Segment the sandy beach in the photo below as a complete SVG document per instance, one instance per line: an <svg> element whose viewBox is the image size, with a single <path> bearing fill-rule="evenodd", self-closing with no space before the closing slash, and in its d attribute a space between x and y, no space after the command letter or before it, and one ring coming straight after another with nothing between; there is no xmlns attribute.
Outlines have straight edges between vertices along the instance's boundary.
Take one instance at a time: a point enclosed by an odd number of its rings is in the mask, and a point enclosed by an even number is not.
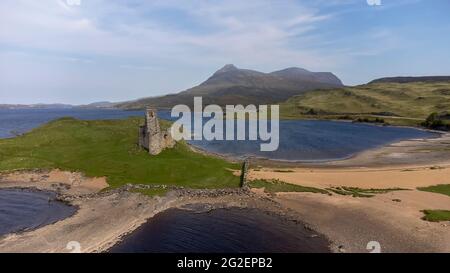
<svg viewBox="0 0 450 273"><path fill-rule="evenodd" d="M443 210L450 210L450 197L441 194L419 191L415 187L442 184L450 184L450 171L448 165L437 170L422 166L412 170L394 169L385 168L381 169L309 169L296 169L288 173L281 173L274 170L251 171L248 179L278 179L282 181L298 185L322 188L345 186L362 188L366 189L373 188L382 189L399 187L409 190L394 191L382 194L378 194L370 198L358 198L334 194L330 196L325 194L307 193L279 193L275 195L274 200L280 203L283 207L291 209L300 215L301 219L312 226L316 231L327 236L333 242L332 249L338 252L357 252L368 253L367 246L368 242L375 241L381 244L382 252L450 252L450 222L433 223L422 220L423 215L422 210L428 209Z"/></svg>
<svg viewBox="0 0 450 273"><path fill-rule="evenodd" d="M253 168L248 175L249 180L263 179L267 180L276 179L287 183L324 189L334 187L355 187L365 189L382 189L399 188L408 190L391 192L376 195L371 198L357 198L335 194L331 196L311 193L277 193L275 200L284 206L293 210L300 214L302 219L327 236L334 242L333 248L343 252L368 252L366 246L369 241L379 241L384 252L450 252L450 222L433 223L422 220L423 215L421 211L427 209L450 210L450 197L440 194L420 191L416 188L442 184L450 184L449 134L445 134L440 138L425 140L412 140L404 141L361 153L347 160L331 162L318 165L270 162Z"/></svg>
<svg viewBox="0 0 450 273"><path fill-rule="evenodd" d="M381 194L371 198L355 198L348 196L335 195L331 196L308 193L286 193L278 194L275 200L284 206L293 210L300 215L301 219L311 225L316 231L325 235L333 241L332 249L338 252L357 253L368 253L367 244L372 241L378 242L381 247L381 252L419 253L424 252L450 253L450 223L432 223L420 219L423 215L420 211L425 208L430 209L450 209L450 201L448 196L416 191L399 191L385 194ZM401 200L400 202L392 200Z"/></svg>
<svg viewBox="0 0 450 273"><path fill-rule="evenodd" d="M306 167L302 168L276 169L264 168L255 170L251 170L248 176L249 180L263 179L267 180L276 179L293 184L323 188L346 186L351 187L357 187L366 189L375 188L380 189L393 188L414 189L418 187L422 187L440 184L450 184L450 164L440 164L436 165L432 165L396 167L368 168L359 167L327 168L312 168Z"/></svg>

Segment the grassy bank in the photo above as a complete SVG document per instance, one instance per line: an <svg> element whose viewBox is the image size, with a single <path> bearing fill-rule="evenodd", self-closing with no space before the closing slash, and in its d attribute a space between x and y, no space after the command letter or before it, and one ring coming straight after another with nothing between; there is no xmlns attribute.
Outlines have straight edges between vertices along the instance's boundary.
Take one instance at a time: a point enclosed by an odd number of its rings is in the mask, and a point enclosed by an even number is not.
<svg viewBox="0 0 450 273"><path fill-rule="evenodd" d="M249 186L252 188L263 188L265 192L269 193L290 192L307 192L327 194L331 195L334 194L342 195L346 195L354 197L373 197L378 194L383 194L395 191L406 190L401 188L379 189L365 189L353 187L335 187L323 189L292 184L281 181L276 179L270 180L254 180L249 182Z"/></svg>
<svg viewBox="0 0 450 273"><path fill-rule="evenodd" d="M373 122L395 125L420 126L431 113L441 113L450 110L450 82L427 83L423 82L401 84L397 83L375 83L357 86L331 90L322 90L310 91L298 96L291 98L280 105L281 117L287 119L307 118L316 119L336 119ZM445 124L449 121L443 121Z"/></svg>
<svg viewBox="0 0 450 273"><path fill-rule="evenodd" d="M291 184L276 180L255 180L248 183L251 188L264 188L264 191L268 193L289 192L307 192L327 194L329 193L325 190L320 189L311 187L307 187L298 185Z"/></svg>
<svg viewBox="0 0 450 273"><path fill-rule="evenodd" d="M388 193L393 191L397 191L406 190L404 189L399 188L381 189L365 189L354 187L347 187L341 186L343 187L337 187L327 188L327 190L336 194L343 195L347 195L355 197L373 197L377 194L383 194Z"/></svg>
<svg viewBox="0 0 450 273"><path fill-rule="evenodd" d="M450 221L450 211L444 210L424 210L423 212L425 215L422 219L427 221L434 222Z"/></svg>
<svg viewBox="0 0 450 273"><path fill-rule="evenodd" d="M449 196L450 196L450 184L440 184L442 185L438 185L426 187L422 187L418 188L418 190L442 194Z"/></svg>
<svg viewBox="0 0 450 273"><path fill-rule="evenodd" d="M107 177L107 181L113 188L128 183L177 185L195 188L210 188L237 187L239 183L239 177L233 175L231 169L239 170L241 166L219 159L192 152L185 143L178 143L174 149L166 150L157 156L151 156L145 151L137 148L138 127L144 120L139 118L132 118L121 120L83 121L70 118L64 118L49 123L17 138L0 140L0 171L7 171L19 169L51 169L58 168L62 170L79 171L90 177ZM167 122L162 122L162 126L168 126Z"/></svg>

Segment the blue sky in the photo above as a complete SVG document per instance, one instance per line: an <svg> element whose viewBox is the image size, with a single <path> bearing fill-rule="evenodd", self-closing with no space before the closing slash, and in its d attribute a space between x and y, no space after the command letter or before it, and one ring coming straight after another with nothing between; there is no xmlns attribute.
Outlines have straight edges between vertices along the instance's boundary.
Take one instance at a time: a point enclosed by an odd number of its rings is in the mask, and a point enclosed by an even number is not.
<svg viewBox="0 0 450 273"><path fill-rule="evenodd" d="M266 0L177 0L39 0L1 0L0 8L0 103L66 103L79 104L105 100L120 101L181 91L200 83L225 64L232 63L239 67L254 69L265 72L296 66L315 71L332 71L348 85L362 84L379 77L403 75L450 75L450 0L381 0L381 6L369 6L366 0Z"/></svg>

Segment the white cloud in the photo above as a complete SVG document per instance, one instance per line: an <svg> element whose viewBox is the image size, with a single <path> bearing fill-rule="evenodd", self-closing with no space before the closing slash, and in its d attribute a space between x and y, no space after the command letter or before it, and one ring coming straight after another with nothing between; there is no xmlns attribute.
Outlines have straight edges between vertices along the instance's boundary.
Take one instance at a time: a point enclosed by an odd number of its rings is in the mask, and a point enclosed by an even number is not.
<svg viewBox="0 0 450 273"><path fill-rule="evenodd" d="M319 32L315 32L321 24L334 19L336 14L321 12L318 8L305 6L298 1L238 0L207 1L201 0L182 1L170 0L136 1L82 0L80 6L67 6L63 0L1 0L0 5L0 53L26 53L19 58L17 54L8 55L7 62L17 64L0 66L0 72L8 71L8 78L0 82L0 90L12 89L23 90L23 94L40 91L43 97L47 89L50 95L65 93L68 99L81 99L80 92L90 95L95 92L108 95L102 99L121 100L178 91L189 87L207 77L212 71L226 63L235 63L239 66L268 71L291 66L299 66L314 70L333 70L343 59L331 52L315 49L311 44L325 42ZM6 63L6 54L0 54L0 62ZM40 70L41 77L33 76L35 70ZM22 75L28 75L29 81L21 81ZM83 103L89 102L92 98L86 98Z"/></svg>
<svg viewBox="0 0 450 273"><path fill-rule="evenodd" d="M134 7L130 4L101 0L83 1L80 7L67 6L62 0L44 1L15 1L8 0L0 2L1 14L1 22L0 39L7 45L73 54L104 55L121 58L126 57L163 58L174 61L195 62L200 58L213 60L222 59L242 60L243 63L263 64L272 62L280 55L290 55L301 65L309 66L314 65L316 59L320 61L323 56L310 50L303 50L301 36L314 29L316 23L333 18L331 14L320 14L318 10L308 9L293 1L182 1L156 1L146 2ZM145 15L153 12L160 13L163 8L169 13L174 10L183 12L191 20L199 24L191 29L175 26L169 26L150 16ZM289 47L295 37L297 43L295 48ZM198 32L196 27L207 28L206 32Z"/></svg>

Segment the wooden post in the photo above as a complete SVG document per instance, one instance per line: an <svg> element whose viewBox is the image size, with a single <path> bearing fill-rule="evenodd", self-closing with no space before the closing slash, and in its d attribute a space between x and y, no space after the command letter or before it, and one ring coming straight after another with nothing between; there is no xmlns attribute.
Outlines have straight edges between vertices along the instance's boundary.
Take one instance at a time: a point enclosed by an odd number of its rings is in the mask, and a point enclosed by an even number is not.
<svg viewBox="0 0 450 273"><path fill-rule="evenodd" d="M250 163L250 159L248 156L244 161L241 173L241 176L240 187L243 188L248 186L247 181L247 176Z"/></svg>

